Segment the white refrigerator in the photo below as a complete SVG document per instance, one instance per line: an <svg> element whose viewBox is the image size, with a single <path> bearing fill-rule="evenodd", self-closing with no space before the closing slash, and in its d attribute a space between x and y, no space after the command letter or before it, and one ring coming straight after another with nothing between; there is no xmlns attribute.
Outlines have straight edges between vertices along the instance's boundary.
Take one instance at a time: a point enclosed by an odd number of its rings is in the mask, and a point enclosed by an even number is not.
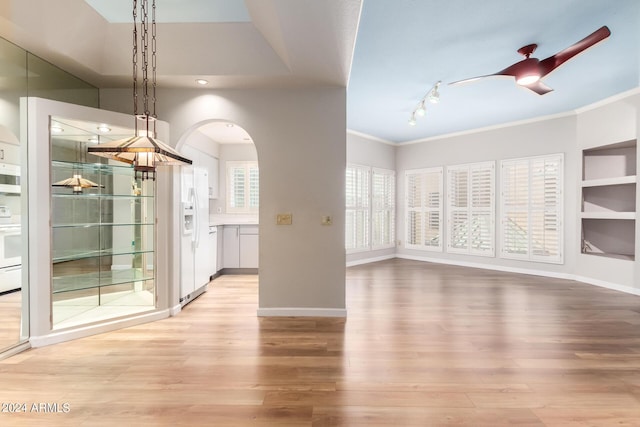
<svg viewBox="0 0 640 427"><path fill-rule="evenodd" d="M181 302L183 306L205 290L210 278L210 265L209 215L208 182L208 171L203 167L182 167L181 174L181 287Z"/></svg>

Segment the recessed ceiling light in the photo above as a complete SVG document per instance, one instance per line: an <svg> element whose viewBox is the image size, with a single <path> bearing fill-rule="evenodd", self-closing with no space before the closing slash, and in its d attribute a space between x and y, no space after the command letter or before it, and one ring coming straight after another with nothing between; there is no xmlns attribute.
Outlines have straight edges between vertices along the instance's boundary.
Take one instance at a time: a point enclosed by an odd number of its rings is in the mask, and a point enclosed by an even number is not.
<svg viewBox="0 0 640 427"><path fill-rule="evenodd" d="M230 128L234 127L234 124L230 123L228 123L227 122L226 127Z"/></svg>
<svg viewBox="0 0 640 427"><path fill-rule="evenodd" d="M97 127L97 129L101 132L105 132L103 133L109 132L111 131L111 127L110 129L106 124L102 124Z"/></svg>
<svg viewBox="0 0 640 427"><path fill-rule="evenodd" d="M207 85L209 82L207 80L203 79L196 79L196 83L200 85Z"/></svg>
<svg viewBox="0 0 640 427"><path fill-rule="evenodd" d="M50 128L51 132L56 133L60 133L64 131L63 129L60 125L56 124L52 124Z"/></svg>

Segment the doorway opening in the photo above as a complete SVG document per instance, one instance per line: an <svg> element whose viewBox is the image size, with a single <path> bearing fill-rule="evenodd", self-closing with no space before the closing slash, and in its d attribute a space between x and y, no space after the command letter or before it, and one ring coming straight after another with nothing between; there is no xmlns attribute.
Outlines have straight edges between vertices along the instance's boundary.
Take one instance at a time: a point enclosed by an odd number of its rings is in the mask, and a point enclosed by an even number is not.
<svg viewBox="0 0 640 427"><path fill-rule="evenodd" d="M214 119L198 123L182 136L175 148L185 156L193 160L193 165L181 168L179 189L180 211L180 301L183 306L205 291L209 281L222 274L257 274L259 261L259 172L257 151L253 140L244 128L237 124L226 120Z"/></svg>

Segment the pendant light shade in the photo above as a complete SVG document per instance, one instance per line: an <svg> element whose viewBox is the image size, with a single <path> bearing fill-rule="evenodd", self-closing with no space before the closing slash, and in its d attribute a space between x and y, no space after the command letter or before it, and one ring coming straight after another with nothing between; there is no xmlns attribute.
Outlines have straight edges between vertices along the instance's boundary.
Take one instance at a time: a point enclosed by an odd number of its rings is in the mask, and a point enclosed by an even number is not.
<svg viewBox="0 0 640 427"><path fill-rule="evenodd" d="M73 194L80 194L84 188L101 188L105 187L94 182L84 178L79 174L75 174L70 178L65 179L52 184L53 187L69 187L73 188Z"/></svg>
<svg viewBox="0 0 640 427"><path fill-rule="evenodd" d="M133 18L134 22L133 33L133 101L135 124L135 133L132 137L88 147L87 151L92 154L127 163L133 165L137 176L143 179L155 179L155 167L161 165L190 165L192 161L184 157L171 147L155 138L156 120L155 106L156 102L156 22L155 15L156 7L155 0L151 0L151 10L149 10L149 0L140 0L142 18L139 24L137 19L138 7L138 0L133 0ZM140 30L142 85L142 94L144 113L138 116L138 26ZM150 11L152 16L150 34L148 18ZM150 74L147 66L150 62L152 66ZM137 122L143 122L145 126L139 126ZM148 81L151 73L152 83ZM152 52L147 51L150 45ZM152 112L150 108L151 101Z"/></svg>
<svg viewBox="0 0 640 427"><path fill-rule="evenodd" d="M175 150L166 144L150 136L133 136L128 138L122 139L88 147L87 151L92 154L114 160L119 161L133 165L137 176L139 176L143 179L155 179L155 167L161 165L172 165L191 164L192 161L184 157Z"/></svg>

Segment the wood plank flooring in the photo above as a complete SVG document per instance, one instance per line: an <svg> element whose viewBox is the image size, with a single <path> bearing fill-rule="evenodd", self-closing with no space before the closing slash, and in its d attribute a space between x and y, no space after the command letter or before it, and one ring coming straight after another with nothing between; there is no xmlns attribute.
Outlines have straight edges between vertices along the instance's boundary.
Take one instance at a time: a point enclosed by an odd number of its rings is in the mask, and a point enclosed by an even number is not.
<svg viewBox="0 0 640 427"><path fill-rule="evenodd" d="M22 292L20 291L1 294L0 297L0 350L13 346L19 342L20 343L22 306Z"/></svg>
<svg viewBox="0 0 640 427"><path fill-rule="evenodd" d="M392 260L347 269L347 319L293 318L256 318L258 276L224 276L211 283L209 291L186 307L178 317L71 342L28 351L0 362L0 402L26 403L27 413L0 413L0 425L5 426L301 426L640 426L640 298L575 282L402 260ZM58 413L32 412L33 403L57 404Z"/></svg>

